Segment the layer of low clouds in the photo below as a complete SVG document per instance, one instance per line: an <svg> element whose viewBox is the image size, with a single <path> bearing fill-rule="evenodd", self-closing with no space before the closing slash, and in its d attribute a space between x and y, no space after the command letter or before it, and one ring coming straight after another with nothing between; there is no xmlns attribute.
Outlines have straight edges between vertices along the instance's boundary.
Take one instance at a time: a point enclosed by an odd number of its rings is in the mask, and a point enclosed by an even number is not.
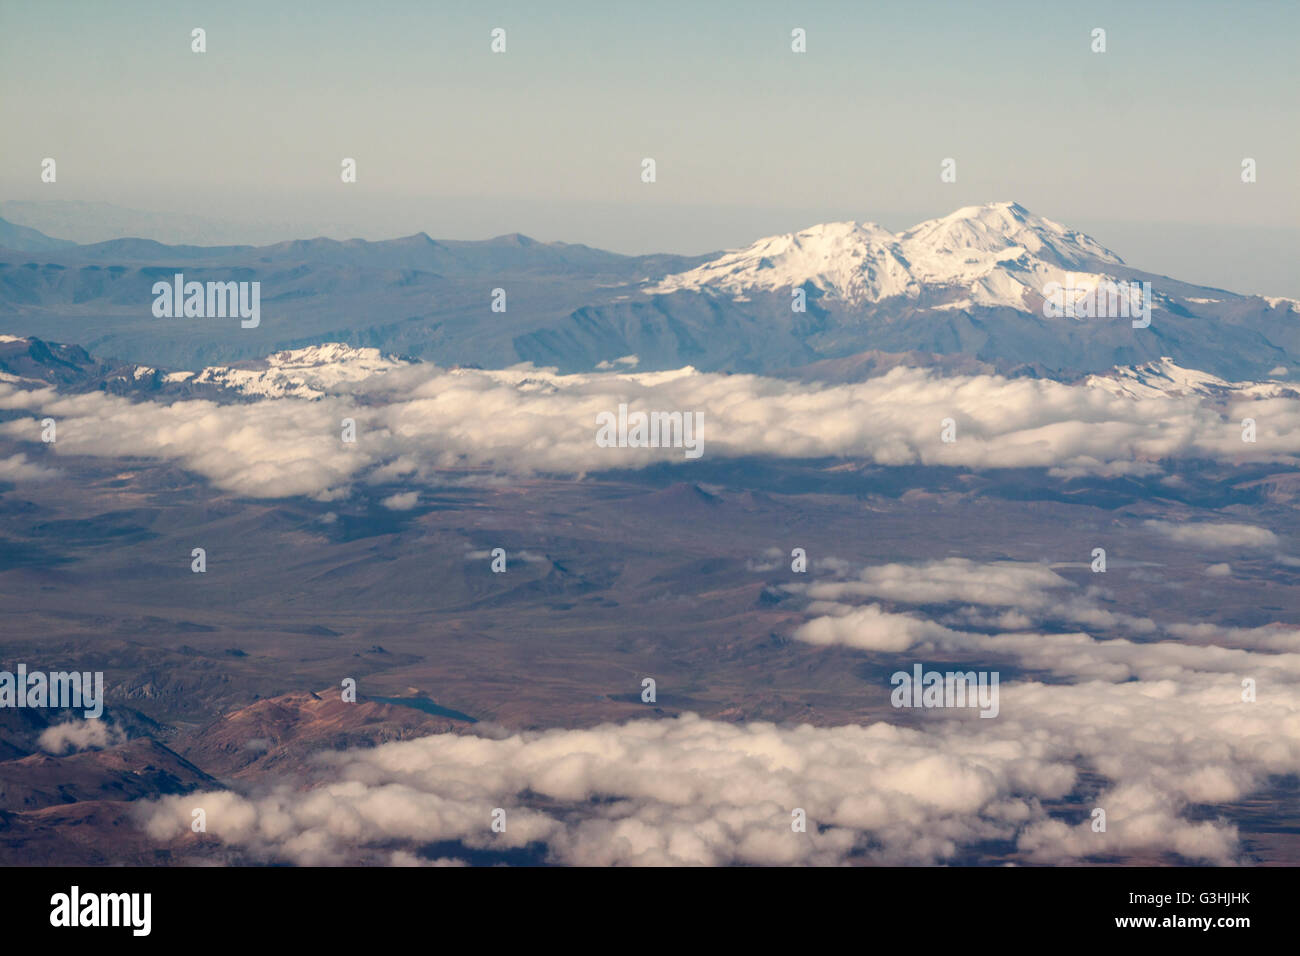
<svg viewBox="0 0 1300 956"><path fill-rule="evenodd" d="M31 414L0 426L7 436L38 442L42 417L59 421L55 455L140 456L175 461L223 489L251 497L339 496L355 482L431 481L436 469L469 467L510 474L547 473L570 475L686 459L682 448L610 448L596 445L597 415L618 410L701 413L704 457L856 458L882 465L949 465L977 468L1044 467L1058 474L1159 474L1161 459L1193 457L1230 461L1261 460L1295 463L1300 452L1300 401L1284 398L1239 399L1221 408L1197 397L1128 398L1097 388L1044 380L975 376L942 377L928 370L900 368L866 382L841 385L807 384L750 375L705 374L689 369L652 373L616 372L563 375L525 365L507 370L445 369L418 363L347 383L317 401L284 397L228 406L205 400L138 402L103 393L71 395L0 382L0 408ZM1242 442L1239 421L1249 416L1258 422L1258 442ZM341 441L341 421L349 417L358 423L355 443ZM955 421L956 441L941 441L942 422Z"/></svg>

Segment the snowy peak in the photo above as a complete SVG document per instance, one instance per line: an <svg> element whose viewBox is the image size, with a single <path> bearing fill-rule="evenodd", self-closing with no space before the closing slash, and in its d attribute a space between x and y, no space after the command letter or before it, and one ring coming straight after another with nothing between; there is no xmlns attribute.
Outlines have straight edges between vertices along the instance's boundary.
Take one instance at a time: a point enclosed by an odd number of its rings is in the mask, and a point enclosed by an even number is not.
<svg viewBox="0 0 1300 956"><path fill-rule="evenodd" d="M762 239L747 248L729 253L687 272L667 277L652 292L666 292L714 288L739 296L750 290L773 291L807 283L849 301L873 301L889 296L915 294L915 283L899 250L896 236L874 223L838 222L818 225L799 232Z"/></svg>
<svg viewBox="0 0 1300 956"><path fill-rule="evenodd" d="M1090 237L1033 214L1012 201L961 208L944 217L923 222L897 235L873 223L840 222L818 225L797 233L765 238L744 249L732 251L691 270L668 277L646 291L655 295L683 290L716 292L742 298L751 291L774 291L809 285L852 306L901 296L915 300L926 287L954 288L966 296L957 303L1026 309L1026 293L1039 293L1047 282L1063 279L1063 270L1084 270L1102 264L1122 265L1122 260Z"/></svg>
<svg viewBox="0 0 1300 956"><path fill-rule="evenodd" d="M80 347L42 341L37 338L1 334L0 339L0 381L26 388L50 385L71 392L100 391L135 397L167 396L212 397L220 401L244 398L295 398L311 400L342 391L362 380L414 364L416 360L386 355L376 348L357 348L339 343L328 343L274 353L264 358L204 368L200 371L164 371L151 366L98 359Z"/></svg>
<svg viewBox="0 0 1300 956"><path fill-rule="evenodd" d="M1089 237L1053 221L1034 215L1015 202L997 202L979 206L964 207L944 217L923 222L902 233L899 239L917 260L946 258L992 256L999 261L1016 258L1023 253L1062 267L1079 267L1096 262L1123 265L1119 257Z"/></svg>
<svg viewBox="0 0 1300 956"><path fill-rule="evenodd" d="M1083 382L1086 387L1099 389L1124 397L1140 399L1185 396L1220 398L1248 397L1252 398L1299 397L1296 387L1288 383L1272 380L1257 382L1232 382L1205 372L1180 366L1172 358L1165 356L1158 360L1134 366L1118 366L1105 375L1090 375ZM1285 374L1287 370L1279 367L1274 373Z"/></svg>
<svg viewBox="0 0 1300 956"><path fill-rule="evenodd" d="M197 374L190 372L172 372L164 378L168 383L183 382L199 385L213 385L255 397L289 397L315 399L348 384L411 364L406 360L385 356L376 348L355 348L339 343L324 343L320 345L274 353L265 359L228 366L207 367Z"/></svg>

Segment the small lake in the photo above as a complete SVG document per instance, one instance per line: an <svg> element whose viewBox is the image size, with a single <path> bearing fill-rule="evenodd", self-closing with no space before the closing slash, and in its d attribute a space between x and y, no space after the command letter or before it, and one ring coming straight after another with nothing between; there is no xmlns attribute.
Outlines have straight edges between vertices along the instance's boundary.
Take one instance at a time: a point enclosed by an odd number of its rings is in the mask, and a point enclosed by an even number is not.
<svg viewBox="0 0 1300 956"><path fill-rule="evenodd" d="M473 717L457 711L437 705L432 699L425 697L393 698L370 697L368 699L392 705L411 707L429 714L472 723L477 723L477 719Z"/></svg>

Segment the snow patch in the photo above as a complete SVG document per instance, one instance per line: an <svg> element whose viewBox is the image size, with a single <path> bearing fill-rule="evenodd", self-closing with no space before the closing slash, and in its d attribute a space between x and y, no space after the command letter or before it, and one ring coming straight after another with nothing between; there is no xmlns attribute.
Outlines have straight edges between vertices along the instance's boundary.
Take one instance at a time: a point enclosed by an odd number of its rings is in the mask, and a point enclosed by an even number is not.
<svg viewBox="0 0 1300 956"><path fill-rule="evenodd" d="M195 384L212 384L255 397L290 397L314 399L375 375L410 365L407 361L386 356L374 348L355 348L339 343L325 343L320 345L274 353L262 361L238 366L216 366L205 368L191 379ZM185 381L174 376L187 373L173 373L167 377L168 381Z"/></svg>
<svg viewBox="0 0 1300 956"><path fill-rule="evenodd" d="M1085 386L1099 389L1114 395L1138 399L1185 396L1258 398L1297 397L1297 389L1287 384L1273 381L1255 382L1231 382L1202 371L1182 367L1166 356L1159 360L1135 366L1118 366L1109 373L1089 376L1084 380Z"/></svg>

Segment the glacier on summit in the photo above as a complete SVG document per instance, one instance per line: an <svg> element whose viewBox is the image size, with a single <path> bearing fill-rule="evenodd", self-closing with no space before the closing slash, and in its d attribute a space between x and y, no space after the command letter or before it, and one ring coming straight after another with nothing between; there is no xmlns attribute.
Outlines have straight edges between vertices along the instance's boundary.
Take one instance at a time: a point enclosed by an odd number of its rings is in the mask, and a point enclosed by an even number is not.
<svg viewBox="0 0 1300 956"><path fill-rule="evenodd" d="M961 208L946 216L929 220L896 234L874 223L840 222L817 225L799 232L764 238L743 249L734 250L690 270L666 277L645 290L653 294L713 290L739 297L752 290L775 291L808 284L850 305L873 303L900 296L916 300L924 287L945 286L961 289L974 306L1006 306L1026 311L1026 293L1041 295L1043 288L1069 270L1096 283L1110 276L1098 268L1125 265L1119 256L1084 234L1033 214L1015 202L1005 201Z"/></svg>

